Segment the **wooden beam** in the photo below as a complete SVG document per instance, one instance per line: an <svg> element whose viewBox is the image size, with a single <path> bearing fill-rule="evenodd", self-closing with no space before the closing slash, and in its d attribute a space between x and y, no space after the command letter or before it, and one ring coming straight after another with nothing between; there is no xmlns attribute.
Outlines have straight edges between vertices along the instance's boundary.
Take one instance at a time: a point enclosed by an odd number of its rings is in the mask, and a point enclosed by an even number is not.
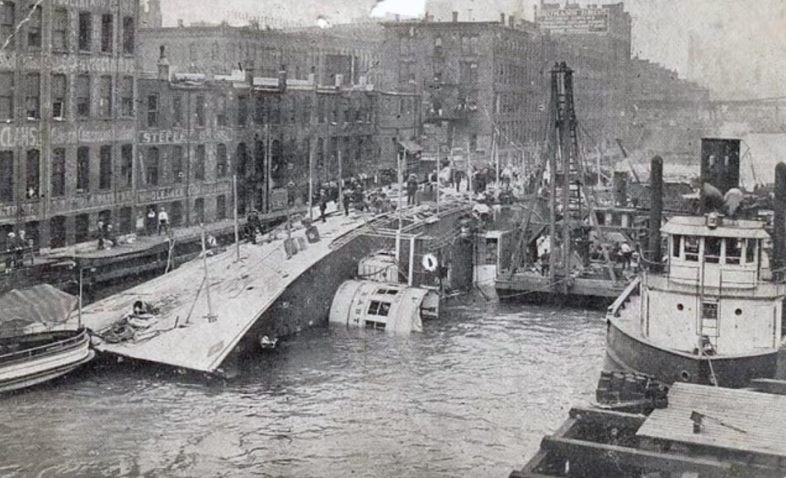
<svg viewBox="0 0 786 478"><path fill-rule="evenodd" d="M771 394L782 395L786 395L786 381L781 380L769 379L753 379L750 384L751 388L755 389L757 391Z"/></svg>
<svg viewBox="0 0 786 478"><path fill-rule="evenodd" d="M596 409L574 408L570 410L570 417L578 420L583 423L594 424L630 429L638 429L647 418L643 415L608 410Z"/></svg>
<svg viewBox="0 0 786 478"><path fill-rule="evenodd" d="M628 466L641 469L647 472L659 471L664 472L696 472L703 478L733 478L743 476L755 476L759 478L783 478L783 471L779 472L771 468L748 466L742 463L732 463L704 457L696 457L638 449L634 448L603 444L572 439L553 437L547 437L542 440L541 449L584 462L596 462Z"/></svg>

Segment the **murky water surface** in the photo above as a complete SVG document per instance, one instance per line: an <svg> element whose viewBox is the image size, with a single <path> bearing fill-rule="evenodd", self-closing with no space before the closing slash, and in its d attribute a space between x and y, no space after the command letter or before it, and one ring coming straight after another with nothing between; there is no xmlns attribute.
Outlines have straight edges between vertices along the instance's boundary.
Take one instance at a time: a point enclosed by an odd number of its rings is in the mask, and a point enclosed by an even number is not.
<svg viewBox="0 0 786 478"><path fill-rule="evenodd" d="M218 476L379 477L418 476L506 476L536 450L542 436L559 426L571 405L591 399L602 362L604 329L601 312L487 302L481 299L463 299L444 308L441 320L427 323L423 334L399 338L382 333L332 328L313 330L287 340L277 350L243 366L240 376L232 381L211 381L122 365L92 366L49 385L0 398L0 476L167 476L200 477Z"/></svg>

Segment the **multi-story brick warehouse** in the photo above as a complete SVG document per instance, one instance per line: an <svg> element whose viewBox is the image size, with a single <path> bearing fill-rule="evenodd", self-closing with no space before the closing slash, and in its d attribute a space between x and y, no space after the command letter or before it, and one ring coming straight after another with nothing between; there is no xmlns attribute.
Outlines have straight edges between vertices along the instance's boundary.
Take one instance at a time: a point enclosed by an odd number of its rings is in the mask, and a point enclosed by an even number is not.
<svg viewBox="0 0 786 478"><path fill-rule="evenodd" d="M24 229L37 247L55 247L87 239L99 217L115 219L122 229L130 229L134 201L132 168L134 149L138 0L42 1L24 0L4 1L0 5L0 182L0 250L4 249L7 233L15 229Z"/></svg>
<svg viewBox="0 0 786 478"><path fill-rule="evenodd" d="M393 22L384 24L386 36L382 57L385 83L398 85L399 90L414 93L422 98L423 137L424 155L446 160L452 151L464 155L468 149L475 162L490 162L493 135L503 162L518 158L523 145L532 144L541 139L545 118L540 110L544 102L543 78L538 69L531 66L542 64L543 40L534 25L527 22L461 22L456 12L450 22Z"/></svg>
<svg viewBox="0 0 786 478"><path fill-rule="evenodd" d="M235 129L231 119L237 104L231 78L207 80L204 75L171 75L166 59L162 57L157 75L147 75L139 79L140 113L138 117L138 161L136 165L136 217L146 218L151 209L156 212L165 207L174 226L204 223L231 217L233 196L231 154L235 145ZM147 227L156 226L153 219Z"/></svg>
<svg viewBox="0 0 786 478"><path fill-rule="evenodd" d="M338 25L327 29L311 28L280 30L264 29L257 25L238 27L226 25L197 25L143 29L140 49L143 68L148 71L155 69L160 45L165 46L170 63L178 71L198 71L208 74L218 75L253 64L257 75L265 77L276 77L282 65L286 66L289 78L304 81L313 73L318 84L333 85L337 75L341 75L343 85L359 84L362 76L370 83L379 85L379 50L382 39L382 29L377 23L359 24Z"/></svg>

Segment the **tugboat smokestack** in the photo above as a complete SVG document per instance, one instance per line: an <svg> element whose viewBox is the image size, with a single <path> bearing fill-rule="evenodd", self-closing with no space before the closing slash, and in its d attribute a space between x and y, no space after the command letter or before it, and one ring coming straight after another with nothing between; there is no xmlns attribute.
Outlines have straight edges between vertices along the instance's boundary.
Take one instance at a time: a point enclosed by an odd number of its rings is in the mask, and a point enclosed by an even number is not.
<svg viewBox="0 0 786 478"><path fill-rule="evenodd" d="M661 250L661 237L660 233L663 203L663 161L660 156L656 156L651 159L650 178L650 190L651 194L649 224L649 241L648 248L650 255L649 260L651 263L650 271L656 272L660 269L660 265L662 257Z"/></svg>
<svg viewBox="0 0 786 478"><path fill-rule="evenodd" d="M773 227L774 231L773 236L773 268L776 272L775 279L780 281L784 276L784 267L786 267L786 164L780 162L776 165L775 172L774 206Z"/></svg>

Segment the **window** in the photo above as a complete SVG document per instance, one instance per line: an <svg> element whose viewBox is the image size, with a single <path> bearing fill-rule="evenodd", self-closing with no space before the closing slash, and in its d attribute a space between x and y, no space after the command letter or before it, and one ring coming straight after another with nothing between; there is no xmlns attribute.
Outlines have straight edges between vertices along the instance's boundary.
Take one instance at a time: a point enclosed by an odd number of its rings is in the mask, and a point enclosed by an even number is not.
<svg viewBox="0 0 786 478"><path fill-rule="evenodd" d="M224 177L227 173L227 149L225 144L219 143L216 147L216 176L220 178Z"/></svg>
<svg viewBox="0 0 786 478"><path fill-rule="evenodd" d="M77 117L83 119L90 117L90 77L86 74L77 75L76 93L77 97L76 99L77 105Z"/></svg>
<svg viewBox="0 0 786 478"><path fill-rule="evenodd" d="M90 237L90 219L89 214L80 214L75 217L75 242L79 243L88 241Z"/></svg>
<svg viewBox="0 0 786 478"><path fill-rule="evenodd" d="M371 301L369 306L368 313L369 315L388 316L391 304L386 302L376 301Z"/></svg>
<svg viewBox="0 0 786 478"><path fill-rule="evenodd" d="M175 94L172 99L172 112L173 126L183 126L183 97L179 94Z"/></svg>
<svg viewBox="0 0 786 478"><path fill-rule="evenodd" d="M124 117L132 117L134 114L134 79L130 76L124 76L121 81L121 89L120 93L121 97L121 115Z"/></svg>
<svg viewBox="0 0 786 478"><path fill-rule="evenodd" d="M26 158L26 199L34 199L39 196L40 180L40 154L39 150L32 149L27 151Z"/></svg>
<svg viewBox="0 0 786 478"><path fill-rule="evenodd" d="M292 97L291 100L291 105L289 118L289 122L294 124L297 120L297 97Z"/></svg>
<svg viewBox="0 0 786 478"><path fill-rule="evenodd" d="M13 202L14 198L14 163L13 152L9 151L0 151L0 202Z"/></svg>
<svg viewBox="0 0 786 478"><path fill-rule="evenodd" d="M683 239L683 244L685 259L687 261L697 262L699 253L699 238L694 236L685 236Z"/></svg>
<svg viewBox="0 0 786 478"><path fill-rule="evenodd" d="M477 71L478 71L476 62L461 62L460 67L460 79L462 83L471 84L476 84L478 80L477 75Z"/></svg>
<svg viewBox="0 0 786 478"><path fill-rule="evenodd" d="M410 38L406 36L402 36L399 40L399 54L403 56L407 56L411 54L411 45Z"/></svg>
<svg viewBox="0 0 786 478"><path fill-rule="evenodd" d="M0 72L0 121L7 121L13 119L13 107L14 103L13 99L14 91L14 72Z"/></svg>
<svg viewBox="0 0 786 478"><path fill-rule="evenodd" d="M741 260L742 253L745 243L743 239L727 238L725 240L725 263L733 265L739 265Z"/></svg>
<svg viewBox="0 0 786 478"><path fill-rule="evenodd" d="M438 56L443 54L443 45L442 38L438 36L437 36L434 41L434 54Z"/></svg>
<svg viewBox="0 0 786 478"><path fill-rule="evenodd" d="M218 195L216 198L216 219L220 221L220 220L224 220L227 218L226 195Z"/></svg>
<svg viewBox="0 0 786 478"><path fill-rule="evenodd" d="M52 153L51 176L51 195L55 197L65 196L65 155L66 153L64 148L55 148Z"/></svg>
<svg viewBox="0 0 786 478"><path fill-rule="evenodd" d="M317 100L317 113L318 121L320 124L325 122L325 98L320 96Z"/></svg>
<svg viewBox="0 0 786 478"><path fill-rule="evenodd" d="M77 149L77 184L76 186L77 192L85 192L89 191L90 167L89 148L82 146Z"/></svg>
<svg viewBox="0 0 786 478"><path fill-rule="evenodd" d="M746 264L752 264L755 262L756 252L756 246L758 241L754 239L746 239Z"/></svg>
<svg viewBox="0 0 786 478"><path fill-rule="evenodd" d="M383 288L376 290L376 294L383 295L396 295L398 294L398 290L394 289L390 289Z"/></svg>
<svg viewBox="0 0 786 478"><path fill-rule="evenodd" d="M672 235L672 256L678 258L681 256L681 252L682 236L678 235L674 235L673 237Z"/></svg>
<svg viewBox="0 0 786 478"><path fill-rule="evenodd" d="M52 26L52 46L53 50L62 51L67 51L68 47L68 11L63 8L58 8L53 11Z"/></svg>
<svg viewBox="0 0 786 478"><path fill-rule="evenodd" d="M718 304L714 303L702 302L702 319L718 319Z"/></svg>
<svg viewBox="0 0 786 478"><path fill-rule="evenodd" d="M80 51L91 51L92 29L92 15L88 12L80 12L78 20L78 47Z"/></svg>
<svg viewBox="0 0 786 478"><path fill-rule="evenodd" d="M194 205L195 213L195 219L197 223L201 224L205 222L205 215L204 198L196 198Z"/></svg>
<svg viewBox="0 0 786 478"><path fill-rule="evenodd" d="M147 99L147 121L148 127L157 127L159 123L158 118L158 95L149 95Z"/></svg>
<svg viewBox="0 0 786 478"><path fill-rule="evenodd" d="M133 17L127 16L123 18L123 54L133 54L135 51L135 23Z"/></svg>
<svg viewBox="0 0 786 478"><path fill-rule="evenodd" d="M100 76L99 93L99 116L102 118L112 118L112 76Z"/></svg>
<svg viewBox="0 0 786 478"><path fill-rule="evenodd" d="M705 262L710 263L719 263L721 254L721 245L722 241L721 238L713 237L705 237L704 241L705 243L705 250L704 252Z"/></svg>
<svg viewBox="0 0 786 478"><path fill-rule="evenodd" d="M217 126L222 127L227 127L227 100L226 96L221 95L216 98L216 122Z"/></svg>
<svg viewBox="0 0 786 478"><path fill-rule="evenodd" d="M66 91L66 76L63 74L53 74L52 77L51 96L52 100L52 117L55 119L61 120L65 118Z"/></svg>
<svg viewBox="0 0 786 478"><path fill-rule="evenodd" d="M156 147L148 147L145 168L145 184L148 186L158 186L159 170L159 149Z"/></svg>
<svg viewBox="0 0 786 478"><path fill-rule="evenodd" d="M238 96L238 105L237 126L245 126L247 121L248 109L248 97L244 95L242 96Z"/></svg>
<svg viewBox="0 0 786 478"><path fill-rule="evenodd" d="M101 52L106 53L111 53L113 50L113 16L110 14L103 14L101 17Z"/></svg>
<svg viewBox="0 0 786 478"><path fill-rule="evenodd" d="M4 42L9 41L8 47L13 49L14 43L15 17L15 3L11 1L3 1L0 5L0 37Z"/></svg>
<svg viewBox="0 0 786 478"><path fill-rule="evenodd" d="M199 144L196 148L195 159L194 172L194 176L196 180L205 180L205 172L206 152L205 145Z"/></svg>
<svg viewBox="0 0 786 478"><path fill-rule="evenodd" d="M121 158L119 184L120 187L128 188L132 186L133 162L133 145L129 144L125 144L121 146Z"/></svg>
<svg viewBox="0 0 786 478"><path fill-rule="evenodd" d="M196 107L195 105L196 113L196 125L199 127L204 127L206 123L206 117L205 110L206 106L205 101L205 96L199 94L196 98Z"/></svg>
<svg viewBox="0 0 786 478"><path fill-rule="evenodd" d="M302 116L303 124L311 124L312 106L312 102L311 98L304 98L303 107L303 114Z"/></svg>
<svg viewBox="0 0 786 478"><path fill-rule="evenodd" d="M269 120L271 124L276 124L280 123L281 101L281 97L276 96L273 102L272 108Z"/></svg>
<svg viewBox="0 0 786 478"><path fill-rule="evenodd" d="M183 162L183 147L179 145L172 146L172 177L174 183L182 183L184 179Z"/></svg>
<svg viewBox="0 0 786 478"><path fill-rule="evenodd" d="M26 77L26 99L25 101L27 120L35 120L40 118L40 74L36 73L28 73Z"/></svg>
<svg viewBox="0 0 786 478"><path fill-rule="evenodd" d="M111 188L112 176L112 149L111 145L101 146L99 156L100 156L99 171L99 190L106 190Z"/></svg>
<svg viewBox="0 0 786 478"><path fill-rule="evenodd" d="M41 49L42 41L41 24L42 20L41 15L41 6L33 6L31 9L27 23L27 44L28 48Z"/></svg>

